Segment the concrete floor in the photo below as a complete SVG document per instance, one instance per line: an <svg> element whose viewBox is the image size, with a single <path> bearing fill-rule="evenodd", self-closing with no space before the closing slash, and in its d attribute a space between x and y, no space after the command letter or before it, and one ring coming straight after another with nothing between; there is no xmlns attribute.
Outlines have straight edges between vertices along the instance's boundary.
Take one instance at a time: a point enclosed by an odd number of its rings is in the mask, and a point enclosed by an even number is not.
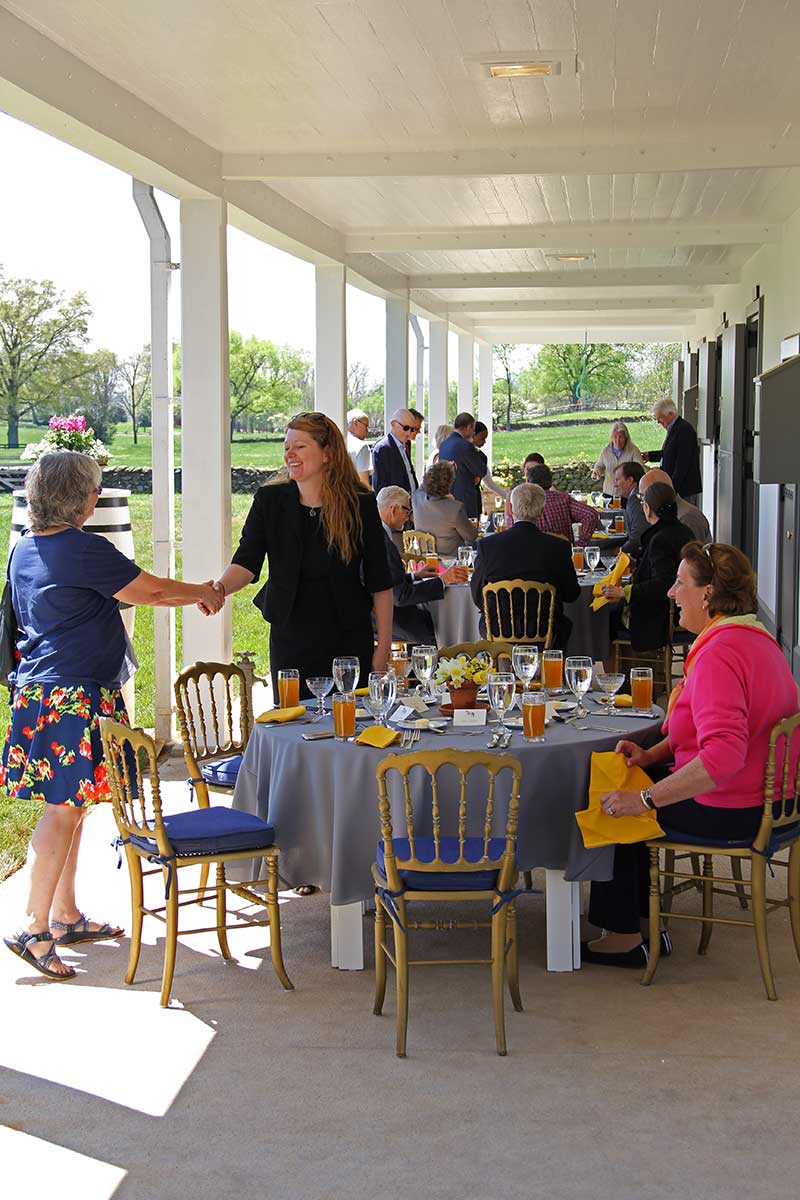
<svg viewBox="0 0 800 1200"><path fill-rule="evenodd" d="M675 923L675 956L662 962L654 987L642 990L637 973L590 966L569 976L544 971L544 911L540 897L520 902L521 976L525 1013L508 1012L509 1057L494 1054L488 973L477 967L419 970L412 977L409 1058L395 1059L392 977L384 1017L372 1016L372 975L330 969L327 898L288 895L281 907L285 961L297 990L286 994L272 973L263 930L241 931L230 939L237 961L226 965L207 934L181 940L171 1010L158 1008L162 945L151 921L135 986L123 985L128 942L79 946L67 957L81 972L71 984L50 984L0 947L0 1102L3 1196L31 1199L60 1193L86 1200L201 1200L223 1194L242 1200L359 1200L376 1197L505 1198L664 1200L669 1197L784 1197L794 1194L800 1157L793 1118L798 1086L800 977L785 912L772 917L774 962L780 1001L765 1000L750 931L717 927L707 959L695 955L698 927ZM112 814L104 805L87 820L81 903L91 915L128 923L127 872L115 870ZM24 870L0 887L0 925L11 931L24 907ZM444 935L420 935L433 955ZM171 799L184 806L183 785L171 784ZM482 935L461 934L462 950ZM44 1167L38 1180L29 1173L34 1162Z"/></svg>

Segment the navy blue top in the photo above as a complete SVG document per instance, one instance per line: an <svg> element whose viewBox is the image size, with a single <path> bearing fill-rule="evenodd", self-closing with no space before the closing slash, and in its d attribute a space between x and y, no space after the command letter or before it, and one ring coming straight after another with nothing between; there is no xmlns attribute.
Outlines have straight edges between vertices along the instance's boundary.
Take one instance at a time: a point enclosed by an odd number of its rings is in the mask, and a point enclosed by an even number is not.
<svg viewBox="0 0 800 1200"><path fill-rule="evenodd" d="M94 682L105 687L119 687L126 651L125 631L114 595L140 575L140 568L100 535L70 528L52 535L26 535L16 545L11 558L10 571L14 608L23 634L17 644L22 658L15 675L17 687L37 682L73 684Z"/></svg>

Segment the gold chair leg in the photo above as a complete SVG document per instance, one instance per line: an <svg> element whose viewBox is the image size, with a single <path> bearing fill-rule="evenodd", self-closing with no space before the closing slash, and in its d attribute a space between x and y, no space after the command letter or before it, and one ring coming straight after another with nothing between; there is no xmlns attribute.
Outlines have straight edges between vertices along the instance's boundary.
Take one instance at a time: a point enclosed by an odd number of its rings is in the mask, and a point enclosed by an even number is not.
<svg viewBox="0 0 800 1200"><path fill-rule="evenodd" d="M703 919L701 927L701 934L698 949L698 955L705 955L713 932L713 860L711 855L704 855L702 869L702 911Z"/></svg>
<svg viewBox="0 0 800 1200"><path fill-rule="evenodd" d="M174 871L169 896L166 902L166 919L165 952L160 1003L163 1008L169 1005L176 959L179 908L178 903L179 897L177 871ZM168 877L168 870L164 869L165 888Z"/></svg>
<svg viewBox="0 0 800 1200"><path fill-rule="evenodd" d="M664 876L665 874L665 893L663 897L662 907L665 914L664 918L664 926L667 927L669 923L669 914L671 913L673 901L672 889L675 885L675 880L673 875L675 864L675 851L671 850L666 850L665 855Z"/></svg>
<svg viewBox="0 0 800 1200"><path fill-rule="evenodd" d="M752 907L756 945L762 977L767 995L770 1000L777 1000L768 942L766 903L766 860L763 855L753 855L751 859Z"/></svg>
<svg viewBox="0 0 800 1200"><path fill-rule="evenodd" d="M659 881L659 849L651 847L649 851L649 866L650 878L649 901L649 946L648 961L641 982L642 986L649 986L653 979L660 959L661 947L660 925L661 899ZM666 855L668 861L671 855L674 864L674 852L667 850Z"/></svg>
<svg viewBox="0 0 800 1200"><path fill-rule="evenodd" d="M216 866L216 903L217 933L218 941L223 958L229 961L232 957L228 944L226 926L227 916L227 906L226 879L224 863L218 862Z"/></svg>
<svg viewBox="0 0 800 1200"><path fill-rule="evenodd" d="M386 936L386 920L381 898L376 895L374 938L375 966L375 992L373 1010L374 1015L381 1015L385 997L387 972L386 957L383 944Z"/></svg>
<svg viewBox="0 0 800 1200"><path fill-rule="evenodd" d="M283 987L287 990L293 990L293 984L287 974L283 960L282 951L280 916L278 896L278 861L276 855L270 855L266 857L267 871L267 886L266 899L269 921L271 961L275 972Z"/></svg>
<svg viewBox="0 0 800 1200"><path fill-rule="evenodd" d="M741 859L733 855L730 860L735 889L739 902L740 908L744 910L748 908L747 892L743 882Z"/></svg>
<svg viewBox="0 0 800 1200"><path fill-rule="evenodd" d="M197 896L197 903L203 905L208 884L209 870L210 864L206 863L201 865L199 885Z"/></svg>
<svg viewBox="0 0 800 1200"><path fill-rule="evenodd" d="M507 924L508 951L507 962L507 978L509 992L515 1011L519 1012L523 1010L519 985L519 964L516 908L514 903L510 903L508 907Z"/></svg>
<svg viewBox="0 0 800 1200"><path fill-rule="evenodd" d="M397 1011L396 1056L406 1058L409 994L408 945L408 935L394 922L394 940L396 971L396 997ZM398 901L398 910L399 918L406 930L408 928L406 903L401 897Z"/></svg>
<svg viewBox="0 0 800 1200"><path fill-rule="evenodd" d="M505 944L506 938L506 905L492 918L491 931L492 991L497 1054L503 1057L507 1054L504 1013Z"/></svg>
<svg viewBox="0 0 800 1200"><path fill-rule="evenodd" d="M143 919L143 880L141 862L139 856L126 847L126 855L128 867L131 896L131 925L129 959L127 973L125 977L126 984L133 984L140 956Z"/></svg>
<svg viewBox="0 0 800 1200"><path fill-rule="evenodd" d="M800 960L800 842L794 842L791 847L789 859L787 888L792 931L796 953Z"/></svg>

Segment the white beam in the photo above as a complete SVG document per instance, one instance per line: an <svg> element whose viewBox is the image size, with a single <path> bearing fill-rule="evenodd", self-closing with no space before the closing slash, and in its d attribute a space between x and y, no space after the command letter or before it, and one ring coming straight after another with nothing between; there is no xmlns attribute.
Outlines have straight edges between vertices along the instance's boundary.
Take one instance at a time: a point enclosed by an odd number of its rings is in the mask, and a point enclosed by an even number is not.
<svg viewBox="0 0 800 1200"><path fill-rule="evenodd" d="M384 429L389 430L389 416L395 409L406 407L409 401L408 342L409 338L408 323L409 313L407 300L399 298L388 298L386 302L386 322L385 327L386 349L386 362L384 396Z"/></svg>
<svg viewBox="0 0 800 1200"><path fill-rule="evenodd" d="M516 272L444 273L421 274L407 277L408 286L413 289L458 290L504 288L547 288L562 287L571 288L676 285L721 285L739 282L740 268L710 267L666 267L662 268L642 267L626 269L588 269L581 267L573 270Z"/></svg>
<svg viewBox="0 0 800 1200"><path fill-rule="evenodd" d="M458 411L474 412L474 339L471 335L459 334L458 339Z"/></svg>
<svg viewBox="0 0 800 1200"><path fill-rule="evenodd" d="M584 298L580 296L571 296L558 299L498 301L483 301L479 298L469 301L450 302L446 307L448 315L459 314L468 314L480 323L487 315L502 314L516 314L523 318L526 314L547 313L570 313L583 312L594 313L656 310L660 311L702 309L711 308L714 303L713 295L698 293L675 296L657 296L649 295L626 297Z"/></svg>
<svg viewBox="0 0 800 1200"><path fill-rule="evenodd" d="M229 346L227 299L226 206L220 199L198 199L181 201L182 445L183 577L193 582L216 579L231 559L231 500ZM228 662L231 658L231 607L228 603L216 618L203 617L194 605L183 609L183 665L202 660Z"/></svg>
<svg viewBox="0 0 800 1200"><path fill-rule="evenodd" d="M538 330L513 326L500 331L489 328L478 328L476 335L488 341L501 341L516 344L536 345L549 344L583 344L585 330L575 328ZM687 331L684 326L669 326L632 329L622 326L599 327L591 331L593 341L615 344L640 343L679 342L684 341Z"/></svg>
<svg viewBox="0 0 800 1200"><path fill-rule="evenodd" d="M643 172L671 172L741 170L800 166L800 142L793 140L768 141L762 138L739 139L728 137L713 141L703 138L669 144L656 137L632 144L563 145L531 144L517 146L401 152L348 152L224 154L221 171L226 179L260 180L273 178L400 177L596 174L637 174Z"/></svg>
<svg viewBox="0 0 800 1200"><path fill-rule="evenodd" d="M479 345L478 358L478 418L487 426L489 433L485 446L485 450L491 469L493 462L493 351L492 345L481 341Z"/></svg>
<svg viewBox="0 0 800 1200"><path fill-rule="evenodd" d="M487 250L545 248L553 252L589 251L599 248L640 248L680 246L753 245L778 242L781 233L779 225L762 222L715 222L639 220L587 223L548 223L518 226L508 225L448 227L440 228L365 229L345 237L345 248L348 253L366 252L383 254L462 250Z"/></svg>
<svg viewBox="0 0 800 1200"><path fill-rule="evenodd" d="M448 322L440 320L432 320L429 324L429 393L428 424L431 438L439 425L447 423L448 405Z"/></svg>
<svg viewBox="0 0 800 1200"><path fill-rule="evenodd" d="M599 326L607 327L616 323L629 328L655 326L662 326L666 324L682 325L692 325L696 323L696 313L689 311L674 311L667 313L650 313L640 314L635 312L623 313L618 315L603 313L580 313L573 315L568 311L557 314L542 315L532 314L528 316L523 313L516 315L491 314L478 318L477 324L484 328L499 330L509 325L519 328L527 326L544 329L551 328L564 328L570 326L581 329ZM497 340L501 340L498 333Z"/></svg>
<svg viewBox="0 0 800 1200"><path fill-rule="evenodd" d="M315 366L315 410L326 413L343 431L346 427L346 389L347 367L346 344L346 268L338 265L316 266L316 343Z"/></svg>
<svg viewBox="0 0 800 1200"><path fill-rule="evenodd" d="M418 411L424 413L425 409L425 380L424 373L425 347L424 338L418 318L412 314L409 319L411 329L415 339L416 380L415 397L415 406ZM429 419L423 426L423 431L417 438L415 444L415 467L418 480L422 479L425 467L426 456L425 452L426 444L430 443L433 437Z"/></svg>

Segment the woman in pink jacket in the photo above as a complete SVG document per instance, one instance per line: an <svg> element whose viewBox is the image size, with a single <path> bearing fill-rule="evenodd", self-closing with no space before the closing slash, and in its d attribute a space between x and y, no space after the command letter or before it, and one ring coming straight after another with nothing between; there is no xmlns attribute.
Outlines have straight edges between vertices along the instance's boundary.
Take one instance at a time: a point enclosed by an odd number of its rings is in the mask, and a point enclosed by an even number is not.
<svg viewBox="0 0 800 1200"><path fill-rule="evenodd" d="M798 711L798 689L776 640L756 618L756 579L747 557L731 545L690 543L684 547L676 579L669 593L679 607L681 626L698 635L688 654L681 683L673 690L664 727L665 738L647 751L630 741L620 741L616 748L629 765L641 766L656 782L643 792L613 791L601 798L602 808L613 817L638 814L653 806L668 829L710 839L748 839L755 835L763 813L763 781L772 726ZM649 876L646 849L640 844L616 847L613 879L607 883L592 883L589 922L605 931L599 940L582 944L582 962L640 968L648 961L642 931L647 929ZM670 953L667 935L663 933L663 952Z"/></svg>

